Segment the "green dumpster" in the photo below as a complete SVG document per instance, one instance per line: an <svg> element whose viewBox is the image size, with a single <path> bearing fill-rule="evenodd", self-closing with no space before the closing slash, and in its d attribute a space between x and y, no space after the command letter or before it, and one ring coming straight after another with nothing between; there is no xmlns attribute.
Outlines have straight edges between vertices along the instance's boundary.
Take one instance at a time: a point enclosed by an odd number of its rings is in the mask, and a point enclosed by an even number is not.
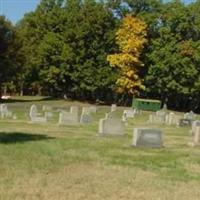
<svg viewBox="0 0 200 200"><path fill-rule="evenodd" d="M140 110L155 111L157 111L161 109L161 101L158 100L148 99L133 98L132 105L133 108Z"/></svg>

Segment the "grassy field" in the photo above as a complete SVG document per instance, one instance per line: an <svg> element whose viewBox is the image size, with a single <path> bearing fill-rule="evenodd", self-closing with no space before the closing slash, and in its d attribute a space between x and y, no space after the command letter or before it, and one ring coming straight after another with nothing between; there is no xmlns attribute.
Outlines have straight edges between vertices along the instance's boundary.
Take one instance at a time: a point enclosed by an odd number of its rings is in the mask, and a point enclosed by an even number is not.
<svg viewBox="0 0 200 200"><path fill-rule="evenodd" d="M68 110L71 105L75 105L82 106L87 104L76 102L69 102L61 100L51 100L38 97L33 98L25 97L9 101L8 106L17 116L17 120L9 119L0 119L0 200L19 200L23 199L32 200L36 199L47 200L98 200L102 199L107 200L180 200L200 200L200 148L193 148L188 146L188 142L192 139L189 133L189 128L178 128L174 126L151 125L147 125L148 113L144 113L138 116L134 119L130 119L126 128L126 135L123 137L97 137L98 124L98 120L103 117L110 109L110 107L104 106L98 106L98 113L93 115L94 122L89 125L67 126L58 126L58 113L56 109L63 108ZM144 127L142 126L160 127L165 134L164 142L165 148L159 149L154 149L136 148L130 147L134 127ZM50 120L47 124L33 124L29 123L28 114L30 106L34 103L41 109L42 105L51 105L54 109L54 118ZM124 108L121 107L117 109L120 116Z"/></svg>

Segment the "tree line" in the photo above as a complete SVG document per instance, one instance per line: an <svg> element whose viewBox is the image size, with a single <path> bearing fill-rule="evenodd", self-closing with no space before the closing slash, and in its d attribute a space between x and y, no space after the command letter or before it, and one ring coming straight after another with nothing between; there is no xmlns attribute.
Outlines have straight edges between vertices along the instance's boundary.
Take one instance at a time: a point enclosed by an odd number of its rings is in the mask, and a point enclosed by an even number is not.
<svg viewBox="0 0 200 200"><path fill-rule="evenodd" d="M0 16L0 97L5 90L15 93L26 94L41 94L59 97L63 96L74 99L103 101L108 102L115 101L126 105L131 102L132 96L127 89L132 84L130 91L139 84L143 87L138 86L137 93L133 92L136 97L160 99L167 104L169 108L200 111L200 0L185 5L181 0L166 1L158 0L103 0L99 1L91 0L41 0L35 11L27 13L15 26L4 16ZM142 34L145 41L137 54L139 66L137 63L138 74L134 76L134 70L130 68L131 63L126 64L130 72L126 76L131 76L135 81L130 84L120 94L117 89L116 82L123 84L128 82L125 77L125 71L123 73L124 77L120 77L119 68L110 66L117 61L112 59L112 55L118 55L118 60L123 53L119 52L125 47L129 48L129 52L133 52L138 43L134 41L131 46L127 47L123 38L116 36L122 29L122 36L140 29L133 25L132 32L126 28L123 32L123 19L127 16L131 16L143 24L146 32ZM124 50L123 55L128 52Z"/></svg>

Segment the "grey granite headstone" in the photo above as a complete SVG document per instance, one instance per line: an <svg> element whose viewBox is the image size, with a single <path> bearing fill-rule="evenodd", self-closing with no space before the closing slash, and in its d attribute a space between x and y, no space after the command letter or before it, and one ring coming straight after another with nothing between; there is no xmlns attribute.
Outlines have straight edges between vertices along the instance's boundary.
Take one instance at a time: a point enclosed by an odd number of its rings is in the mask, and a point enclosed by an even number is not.
<svg viewBox="0 0 200 200"><path fill-rule="evenodd" d="M59 120L58 124L61 125L74 125L78 124L78 120L77 115L69 112L67 112L63 111L59 113Z"/></svg>
<svg viewBox="0 0 200 200"><path fill-rule="evenodd" d="M132 145L136 147L155 147L160 148L158 147L163 147L163 134L161 130L160 129L146 128L134 128L133 137L133 141Z"/></svg>
<svg viewBox="0 0 200 200"><path fill-rule="evenodd" d="M81 114L80 123L87 124L87 123L91 123L92 119L91 115L89 114Z"/></svg>
<svg viewBox="0 0 200 200"><path fill-rule="evenodd" d="M108 135L113 135L120 136L124 135L124 123L119 119L108 118L106 119L100 119L99 124L99 132L98 130L99 135L103 135L101 136Z"/></svg>

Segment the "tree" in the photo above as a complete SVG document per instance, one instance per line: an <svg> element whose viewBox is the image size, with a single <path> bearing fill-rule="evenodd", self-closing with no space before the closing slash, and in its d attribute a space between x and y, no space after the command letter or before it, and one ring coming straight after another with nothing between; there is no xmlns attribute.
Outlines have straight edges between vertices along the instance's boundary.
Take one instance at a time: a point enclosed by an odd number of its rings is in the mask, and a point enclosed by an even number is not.
<svg viewBox="0 0 200 200"><path fill-rule="evenodd" d="M182 109L188 108L189 109L197 109L200 102L199 95L200 91L198 87L199 85L199 78L200 72L199 65L200 61L199 52L200 46L199 27L198 29L199 23L200 15L192 10L190 6L185 5L179 1L174 1L164 5L157 32L158 36L151 39L149 52L147 54L147 63L149 64L149 68L145 78L145 84L147 88L146 93L147 96L158 97L163 101L168 100L168 106L175 108ZM195 9L197 9L197 5L195 5Z"/></svg>
<svg viewBox="0 0 200 200"><path fill-rule="evenodd" d="M19 69L17 53L18 48L18 44L16 40L16 31L14 27L11 23L10 21L6 20L4 16L0 16L0 98L2 93L2 86L6 84L10 81L12 81L12 79L16 74L16 73Z"/></svg>
<svg viewBox="0 0 200 200"><path fill-rule="evenodd" d="M108 55L107 60L109 61L110 65L117 68L119 73L119 77L116 83L118 87L118 91L121 93L125 93L134 94L138 93L139 88L140 89L144 89L144 87L142 83L142 81L139 76L139 72L142 66L143 66L141 61L139 59L143 48L146 41L145 37L146 35L146 24L137 18L129 15L127 15L123 20L121 27L119 29L116 34L116 43L118 44L119 48L119 53Z"/></svg>

